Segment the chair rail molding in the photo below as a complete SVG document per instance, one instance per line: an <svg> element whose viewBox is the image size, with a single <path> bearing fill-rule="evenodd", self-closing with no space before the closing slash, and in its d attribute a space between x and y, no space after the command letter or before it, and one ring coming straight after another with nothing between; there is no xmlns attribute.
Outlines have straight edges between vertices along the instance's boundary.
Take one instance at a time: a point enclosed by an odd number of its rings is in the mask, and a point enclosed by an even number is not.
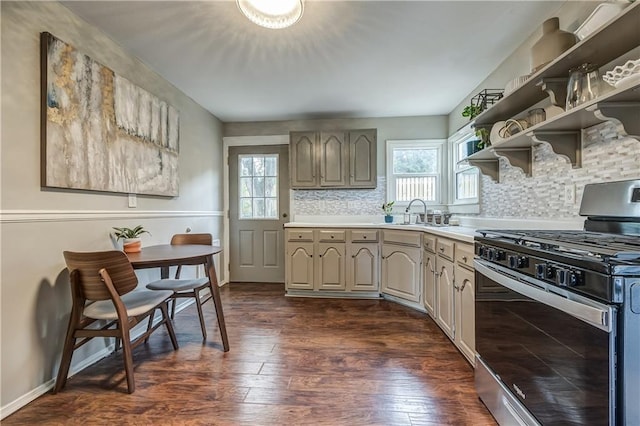
<svg viewBox="0 0 640 426"><path fill-rule="evenodd" d="M19 223L42 222L59 222L80 221L103 220L113 219L158 218L197 217L223 217L223 211L190 211L186 210L182 211L140 211L118 210L8 210L0 210L0 223Z"/></svg>

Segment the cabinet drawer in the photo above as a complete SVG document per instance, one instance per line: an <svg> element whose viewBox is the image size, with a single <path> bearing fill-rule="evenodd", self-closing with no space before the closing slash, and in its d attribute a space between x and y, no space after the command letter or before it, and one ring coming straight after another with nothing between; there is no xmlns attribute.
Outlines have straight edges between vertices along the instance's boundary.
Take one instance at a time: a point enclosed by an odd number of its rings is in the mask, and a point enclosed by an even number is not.
<svg viewBox="0 0 640 426"><path fill-rule="evenodd" d="M441 239L438 239L436 245L438 254L443 257L449 259L453 261L454 259L454 245L453 241Z"/></svg>
<svg viewBox="0 0 640 426"><path fill-rule="evenodd" d="M469 268L473 268L473 263L474 255L473 246L471 245L457 243L455 249L455 259L460 265L465 266Z"/></svg>
<svg viewBox="0 0 640 426"><path fill-rule="evenodd" d="M336 230L321 230L318 234L318 239L322 242L329 242L334 241L345 242L345 230L340 231Z"/></svg>
<svg viewBox="0 0 640 426"><path fill-rule="evenodd" d="M383 241L386 243L392 243L405 245L409 246L420 247L421 245L421 233L417 232L397 231L383 230Z"/></svg>
<svg viewBox="0 0 640 426"><path fill-rule="evenodd" d="M313 230L290 230L288 234L288 241L308 241L312 242L313 240Z"/></svg>
<svg viewBox="0 0 640 426"><path fill-rule="evenodd" d="M424 234L423 237L423 246L425 250L435 253L436 249L436 238L434 235Z"/></svg>
<svg viewBox="0 0 640 426"><path fill-rule="evenodd" d="M351 230L351 241L356 242L378 242L378 230Z"/></svg>

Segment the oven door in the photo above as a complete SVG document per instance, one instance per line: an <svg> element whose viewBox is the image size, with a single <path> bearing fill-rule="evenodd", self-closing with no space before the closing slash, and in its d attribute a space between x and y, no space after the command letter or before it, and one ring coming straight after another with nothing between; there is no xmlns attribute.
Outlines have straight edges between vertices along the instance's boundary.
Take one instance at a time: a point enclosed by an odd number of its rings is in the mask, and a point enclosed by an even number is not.
<svg viewBox="0 0 640 426"><path fill-rule="evenodd" d="M615 361L616 309L591 300L480 259L475 259L476 275L476 348L479 358L503 388L507 388L513 397L539 422L544 425L559 424L567 425L578 424L600 425L615 424Z"/></svg>

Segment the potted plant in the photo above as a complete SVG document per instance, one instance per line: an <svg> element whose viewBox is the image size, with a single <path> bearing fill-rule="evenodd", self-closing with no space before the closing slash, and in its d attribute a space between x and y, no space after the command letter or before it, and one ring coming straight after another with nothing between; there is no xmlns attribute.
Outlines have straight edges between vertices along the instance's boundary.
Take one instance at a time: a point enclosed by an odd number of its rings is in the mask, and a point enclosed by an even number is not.
<svg viewBox="0 0 640 426"><path fill-rule="evenodd" d="M463 110L461 114L463 117L467 117L470 120L472 120L482 112L482 107L478 105L476 105L470 104L472 105L467 105Z"/></svg>
<svg viewBox="0 0 640 426"><path fill-rule="evenodd" d="M394 201L390 201L392 202L383 203L382 208L385 214L385 223L392 223L393 221L393 215L392 217Z"/></svg>
<svg viewBox="0 0 640 426"><path fill-rule="evenodd" d="M144 233L151 235L148 231L144 229L142 225L139 225L134 228L118 227L113 227L117 240L123 239L123 251L127 253L135 253L141 251L141 240L140 235Z"/></svg>

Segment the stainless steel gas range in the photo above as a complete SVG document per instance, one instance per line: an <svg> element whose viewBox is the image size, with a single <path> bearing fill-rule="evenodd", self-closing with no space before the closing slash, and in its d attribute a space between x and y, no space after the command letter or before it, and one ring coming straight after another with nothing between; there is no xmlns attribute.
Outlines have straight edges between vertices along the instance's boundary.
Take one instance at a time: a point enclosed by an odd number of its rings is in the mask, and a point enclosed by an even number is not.
<svg viewBox="0 0 640 426"><path fill-rule="evenodd" d="M587 217L584 231L483 230L475 240L476 296L476 389L479 396L501 425L552 425L640 425L640 180L586 185L579 214Z"/></svg>

